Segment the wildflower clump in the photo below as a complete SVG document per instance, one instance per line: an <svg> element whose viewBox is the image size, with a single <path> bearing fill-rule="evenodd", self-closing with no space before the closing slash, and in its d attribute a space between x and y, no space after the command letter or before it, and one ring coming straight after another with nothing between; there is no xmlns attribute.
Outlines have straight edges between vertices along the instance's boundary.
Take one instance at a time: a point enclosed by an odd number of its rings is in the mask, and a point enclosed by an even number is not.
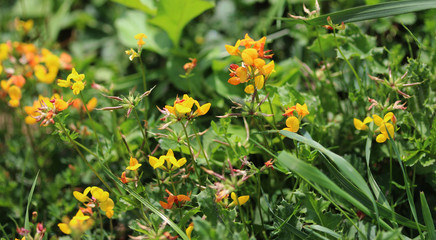
<svg viewBox="0 0 436 240"><path fill-rule="evenodd" d="M181 167L187 162L186 158L182 158L178 160L175 158L172 149L169 149L166 155L163 155L159 157L159 159L153 156L149 156L149 163L154 169L159 168L165 171L171 171L177 169Z"/></svg>
<svg viewBox="0 0 436 240"><path fill-rule="evenodd" d="M291 107L287 109L283 115L284 116L288 117L286 121L286 125L287 127L283 129L289 131L293 132L297 132L299 130L301 121L305 116L309 114L306 103L302 105L298 103L296 105ZM295 113L297 113L297 116L295 116Z"/></svg>
<svg viewBox="0 0 436 240"><path fill-rule="evenodd" d="M270 75L274 70L275 66L273 60L266 64L266 60L272 58L272 54L269 55L265 54L271 51L269 50L265 51L264 49L266 41L266 37L262 37L259 41L254 41L247 33L244 39L238 40L234 46L230 45L225 46L228 53L231 55L240 57L242 61L241 65L231 64L229 68L230 74L230 78L228 82L233 85L237 85L242 83L246 83L246 86L244 90L247 94L252 94L256 90L261 90L268 79ZM245 47L242 51L238 48Z"/></svg>
<svg viewBox="0 0 436 240"><path fill-rule="evenodd" d="M174 102L173 106L167 105L164 108L161 112L166 115L162 120L166 120L168 117L172 117L178 121L185 119L189 120L199 116L205 115L210 109L211 103L207 103L200 106L199 102L186 94L184 94L182 100L177 97ZM197 110L193 111L193 108L194 104Z"/></svg>
<svg viewBox="0 0 436 240"><path fill-rule="evenodd" d="M375 131L375 133L379 133L376 138L377 143L382 143L386 141L388 139L394 139L395 129L396 119L395 115L391 112L386 113L383 118L375 114L374 113L373 118L369 117L366 117L363 122L358 119L354 118L354 125L357 130L367 130L368 126L365 125L368 123L374 121L374 122L378 127Z"/></svg>
<svg viewBox="0 0 436 240"><path fill-rule="evenodd" d="M88 207L92 208L96 207L100 207L101 210L105 212L105 213L108 218L112 218L112 217L114 213L113 208L114 208L114 204L113 200L109 197L109 193L96 186L92 186L94 187L87 187L84 191L83 193L77 192L79 191L74 191L73 194L76 199L83 203ZM91 198L87 195L91 192Z"/></svg>
<svg viewBox="0 0 436 240"><path fill-rule="evenodd" d="M57 93L50 98L39 96L38 100L34 101L33 106L25 106L24 109L28 115L25 119L25 123L31 125L41 121L40 126L48 126L50 123L53 124L55 123L54 118L60 113L69 107L69 102L64 101Z"/></svg>

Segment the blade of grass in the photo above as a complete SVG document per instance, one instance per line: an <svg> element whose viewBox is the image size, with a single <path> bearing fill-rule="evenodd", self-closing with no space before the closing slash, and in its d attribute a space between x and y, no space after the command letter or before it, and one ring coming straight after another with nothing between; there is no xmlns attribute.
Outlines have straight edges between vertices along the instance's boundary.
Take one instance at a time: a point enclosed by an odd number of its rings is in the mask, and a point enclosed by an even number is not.
<svg viewBox="0 0 436 240"><path fill-rule="evenodd" d="M422 208L422 212L425 224L427 227L427 239L436 239L436 236L434 224L430 209L426 200L424 192L421 192L420 195L421 204Z"/></svg>
<svg viewBox="0 0 436 240"><path fill-rule="evenodd" d="M280 133L286 137L293 139L306 144L314 148L323 153L327 156L334 162L341 172L346 177L359 189L366 195L366 197L372 201L374 206L377 204L372 193L362 176L359 173L350 163L340 156L332 152L313 140L309 139L295 133L281 129Z"/></svg>
<svg viewBox="0 0 436 240"><path fill-rule="evenodd" d="M327 17L331 16L330 17L334 24L340 24L341 22L348 23L393 16L401 14L425 10L436 8L436 1L432 0L418 0L414 1L396 1L377 4L376 5L362 6L357 7L326 14L320 16L312 19L306 20L305 22L311 25L327 25ZM287 21L296 21L298 20L290 19L288 17Z"/></svg>
<svg viewBox="0 0 436 240"><path fill-rule="evenodd" d="M29 193L27 206L26 209L25 218L24 227L25 229L30 231L29 218L29 209L31 200L33 196L33 194L36 184L39 174L39 169L38 171L32 185L31 189Z"/></svg>
<svg viewBox="0 0 436 240"><path fill-rule="evenodd" d="M148 201L137 193L135 190L124 184L104 165L101 165L103 169L107 176L113 180L117 185L126 191L139 201L146 207L161 218L162 220L170 225L173 230L177 232L181 238L185 240L189 240L189 239L183 230L179 229L181 228L171 220Z"/></svg>

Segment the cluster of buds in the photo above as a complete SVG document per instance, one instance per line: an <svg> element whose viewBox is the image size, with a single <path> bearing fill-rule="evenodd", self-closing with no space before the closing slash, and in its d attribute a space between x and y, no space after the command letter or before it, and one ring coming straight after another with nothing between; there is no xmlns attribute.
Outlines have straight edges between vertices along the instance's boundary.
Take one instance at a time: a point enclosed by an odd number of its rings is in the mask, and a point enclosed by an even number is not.
<svg viewBox="0 0 436 240"><path fill-rule="evenodd" d="M227 51L230 55L241 57L242 61L241 66L235 64L231 64L229 69L230 73L230 78L228 82L233 85L237 85L243 83L247 83L244 91L248 94L252 94L256 90L261 90L268 79L270 75L274 70L275 66L273 61L266 63L265 59L271 59L273 55L267 55L271 50L264 51L266 37L262 37L259 41L254 41L247 33L244 39L238 40L234 46L228 45L225 46ZM241 51L239 49L240 46L245 47L245 49Z"/></svg>
<svg viewBox="0 0 436 240"><path fill-rule="evenodd" d="M285 130L293 132L297 132L299 130L300 126L300 122L305 116L309 114L306 103L302 105L298 103L296 105L291 107L287 109L283 115L284 116L288 117L286 121L286 124L287 128L282 129ZM297 116L295 116L295 113L297 113Z"/></svg>
<svg viewBox="0 0 436 240"><path fill-rule="evenodd" d="M184 94L182 99L176 98L173 106L167 105L162 109L158 110L166 116L160 119L164 121L169 117L173 117L176 121L180 121L184 119L190 120L196 117L204 115L210 110L211 103L207 103L200 106L199 102L186 94ZM193 106L195 105L197 109L193 112ZM171 122L167 123L170 124Z"/></svg>
<svg viewBox="0 0 436 240"><path fill-rule="evenodd" d="M24 228L18 228L16 229L18 234L22 236L23 236L22 240L28 239L29 240L42 240L44 237L46 230L46 228L44 228L43 223L37 223L36 228L36 232L34 236L33 237L30 235L30 231ZM18 240L17 238L14 239Z"/></svg>
<svg viewBox="0 0 436 240"><path fill-rule="evenodd" d="M50 123L53 124L55 123L54 119L59 113L68 108L69 104L70 103L66 102L61 98L54 98L48 101L52 104L46 104L45 100L40 100L40 107L33 113L31 113L35 116L30 115L38 122L41 121L40 126L48 126Z"/></svg>
<svg viewBox="0 0 436 240"><path fill-rule="evenodd" d="M183 67L185 71L185 76L188 76L197 65L197 59L195 58L190 58L188 59L192 62L185 63Z"/></svg>
<svg viewBox="0 0 436 240"><path fill-rule="evenodd" d="M422 84L422 82L409 83L405 83L405 78L406 78L408 74L407 70L400 78L394 80L391 69L389 67L389 78L387 79L382 79L375 76L368 75L370 79L378 83L380 83L391 89L395 91L406 99L411 98L411 96L399 89L401 88L414 86Z"/></svg>
<svg viewBox="0 0 436 240"><path fill-rule="evenodd" d="M382 143L386 141L388 139L394 139L395 130L395 126L397 121L395 115L391 112L386 113L382 119L380 116L373 114L373 118L369 117L367 117L362 121L358 119L354 118L353 122L356 129L359 130L367 130L368 128L367 124L373 121L378 127L375 131L375 133L379 133L376 138L377 143Z"/></svg>
<svg viewBox="0 0 436 240"><path fill-rule="evenodd" d="M130 91L128 97L120 96L122 97L114 96L109 96L103 95L106 97L117 101L120 102L120 105L113 107L107 107L96 109L99 110L108 110L110 111L120 109L127 109L127 112L126 116L129 117L132 111L139 103L143 98L149 95L154 88L153 86L153 88L147 91L140 95L132 93L135 91Z"/></svg>

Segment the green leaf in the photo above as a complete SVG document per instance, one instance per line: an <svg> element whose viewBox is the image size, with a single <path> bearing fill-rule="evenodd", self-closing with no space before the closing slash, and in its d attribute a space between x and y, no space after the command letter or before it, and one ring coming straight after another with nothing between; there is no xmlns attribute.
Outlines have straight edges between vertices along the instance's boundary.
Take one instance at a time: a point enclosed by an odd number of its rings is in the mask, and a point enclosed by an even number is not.
<svg viewBox="0 0 436 240"><path fill-rule="evenodd" d="M30 204L33 194L35 188L39 173L39 169L38 171L32 185L31 189L29 193L27 207L26 206L25 220L24 227L25 229L30 231L29 218L29 210Z"/></svg>
<svg viewBox="0 0 436 240"><path fill-rule="evenodd" d="M432 217L431 212L426 199L425 196L424 192L421 192L420 195L421 202L422 208L422 212L425 224L427 227L427 238L425 239L436 239L436 235L435 231L434 222Z"/></svg>
<svg viewBox="0 0 436 240"><path fill-rule="evenodd" d="M137 48L137 40L133 37L139 33L145 33L147 36L146 43L142 48L153 51L159 54L164 55L169 51L171 44L170 40L164 31L152 25L147 23L147 15L142 12L134 10L131 10L126 12L125 16L118 18L115 22L115 26L117 30L118 38L120 39L121 43L130 48Z"/></svg>
<svg viewBox="0 0 436 240"><path fill-rule="evenodd" d="M281 130L280 133L286 137L293 139L306 144L314 148L323 153L331 159L336 165L344 176L348 178L352 183L354 183L357 188L364 193L366 197L372 201L375 206L375 200L371 191L363 178L355 168L347 161L342 157L332 152L313 140L309 139L295 133L289 132L291 131Z"/></svg>
<svg viewBox="0 0 436 240"><path fill-rule="evenodd" d="M183 1L161 0L158 4L158 11L157 16L149 21L149 22L158 26L167 32L174 45L177 46L183 29L186 25L191 20L210 8L214 7L214 3L209 1L199 0L187 0Z"/></svg>
<svg viewBox="0 0 436 240"><path fill-rule="evenodd" d="M373 5L356 7L323 15L306 21L305 22L311 25L327 25L327 17L331 16L330 17L334 24L340 24L341 22L348 23L380 18L413 12L431 9L436 7L436 1L432 0L420 0L416 1L397 1L384 3ZM294 21L296 20L290 19L286 19L289 21Z"/></svg>
<svg viewBox="0 0 436 240"><path fill-rule="evenodd" d="M143 11L143 12L148 14L151 15L155 15L157 11L156 10L154 6L149 6L148 5L143 3L143 1L139 0L113 0L111 1L116 2L125 6ZM149 5L153 3L151 1L147 1L149 2Z"/></svg>

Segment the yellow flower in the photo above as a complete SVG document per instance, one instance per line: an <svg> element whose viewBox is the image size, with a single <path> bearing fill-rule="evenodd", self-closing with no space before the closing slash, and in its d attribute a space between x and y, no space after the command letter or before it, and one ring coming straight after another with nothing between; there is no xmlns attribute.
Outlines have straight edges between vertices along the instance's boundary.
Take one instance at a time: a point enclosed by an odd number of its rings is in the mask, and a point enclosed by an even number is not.
<svg viewBox="0 0 436 240"><path fill-rule="evenodd" d="M379 143L383 143L384 142L388 139L393 139L394 137L395 131L394 126L390 123L386 123L382 125L381 125L379 129L381 133L376 137L376 141Z"/></svg>
<svg viewBox="0 0 436 240"><path fill-rule="evenodd" d="M248 49L243 50L241 56L244 63L248 65L254 65L254 60L258 58L258 54L257 50L252 48L248 48Z"/></svg>
<svg viewBox="0 0 436 240"><path fill-rule="evenodd" d="M377 126L381 127L380 126L384 124L382 123L388 123L386 122L391 121L396 118L395 117L393 113L392 112L388 112L387 115L386 113L383 119L379 116L377 115L373 115L374 122Z"/></svg>
<svg viewBox="0 0 436 240"><path fill-rule="evenodd" d="M143 165L141 164L139 164L137 159L132 157L130 157L129 165L126 169L128 170L135 171L141 166Z"/></svg>
<svg viewBox="0 0 436 240"><path fill-rule="evenodd" d="M239 48L241 42L242 41L238 40L235 45L236 46L226 45L225 46L225 47L227 51L230 55L236 56L240 53Z"/></svg>
<svg viewBox="0 0 436 240"><path fill-rule="evenodd" d="M66 234L73 234L80 235L84 233L86 231L91 228L94 222L89 216L85 216L81 210L78 210L78 211L74 217L70 220L67 219L63 220L63 223L59 223L58 226L61 231Z"/></svg>
<svg viewBox="0 0 436 240"><path fill-rule="evenodd" d="M84 83L80 81L75 82L72 86L73 94L76 95L80 94L80 93L84 88Z"/></svg>
<svg viewBox="0 0 436 240"><path fill-rule="evenodd" d="M296 113L297 111L299 118L300 116L300 119L305 117L305 116L309 114L309 112L307 108L307 105L306 104L302 105L301 106L298 102L296 105Z"/></svg>
<svg viewBox="0 0 436 240"><path fill-rule="evenodd" d="M191 235L194 228L194 224L192 223L190 223L188 227L185 231L186 231L186 235L187 235L189 239L191 239Z"/></svg>
<svg viewBox="0 0 436 240"><path fill-rule="evenodd" d="M232 207L238 205L240 206L244 204L249 200L249 196L248 195L244 196L238 197L237 196L234 192L231 193L231 197L233 201L233 202L228 205L228 207Z"/></svg>
<svg viewBox="0 0 436 240"><path fill-rule="evenodd" d="M197 110L194 112L193 117L201 116L206 114L209 110L211 106L211 103L207 103L200 106L198 102L199 101L195 101L195 105L197 106Z"/></svg>
<svg viewBox="0 0 436 240"><path fill-rule="evenodd" d="M146 42L142 39L147 38L147 37L144 33L140 33L136 35L133 37L137 40L138 48L141 49L142 47L145 43Z"/></svg>
<svg viewBox="0 0 436 240"><path fill-rule="evenodd" d="M262 75L258 75L260 76L255 77L255 85L256 89L260 90L261 89L263 88L264 84L264 76Z"/></svg>
<svg viewBox="0 0 436 240"><path fill-rule="evenodd" d="M294 117L296 116L292 116L288 118L287 117L286 124L287 128L282 129L285 130L293 132L297 132L299 129L299 122L298 118Z"/></svg>
<svg viewBox="0 0 436 240"><path fill-rule="evenodd" d="M91 202L91 199L87 196L91 189L91 187L87 187L84 191L83 193L77 192L79 191L74 191L73 194L76 199L83 203L87 202Z"/></svg>
<svg viewBox="0 0 436 240"><path fill-rule="evenodd" d="M140 54L139 54L134 50L131 48L132 49L128 50L125 51L126 55L130 55L129 58L130 61L133 61L133 59L140 56Z"/></svg>
<svg viewBox="0 0 436 240"><path fill-rule="evenodd" d="M164 156L159 157L159 159L157 159L157 158L153 156L149 156L149 162L151 166L155 169L158 168L162 168L162 167L165 162L166 157Z"/></svg>
<svg viewBox="0 0 436 240"><path fill-rule="evenodd" d="M263 66L260 70L260 72L264 75L268 75L275 71L274 68L275 70L275 65L274 61L271 61L271 62Z"/></svg>
<svg viewBox="0 0 436 240"><path fill-rule="evenodd" d="M1 43L3 44L0 44L0 62L8 58L10 50L9 46L5 43Z"/></svg>
<svg viewBox="0 0 436 240"><path fill-rule="evenodd" d="M368 117L366 117L363 122L360 120L356 118L354 118L353 123L354 121L354 125L357 130L367 130L368 128L369 127L365 124L371 123L369 122L373 121L372 118Z"/></svg>
<svg viewBox="0 0 436 240"><path fill-rule="evenodd" d="M251 84L250 84L246 86L244 90L246 92L244 93L250 94L254 93L254 86Z"/></svg>
<svg viewBox="0 0 436 240"><path fill-rule="evenodd" d="M166 171L171 171L181 167L187 162L186 158L182 158L178 160L175 158L172 149L169 149L166 155L162 156L158 159L156 157L150 156L149 158L149 162L151 166L155 169L160 168ZM168 164L164 165L165 161Z"/></svg>
<svg viewBox="0 0 436 240"><path fill-rule="evenodd" d="M8 93L11 99L9 101L9 105L12 107L18 107L20 104L20 100L22 96L21 89L18 87L14 85L8 89Z"/></svg>

